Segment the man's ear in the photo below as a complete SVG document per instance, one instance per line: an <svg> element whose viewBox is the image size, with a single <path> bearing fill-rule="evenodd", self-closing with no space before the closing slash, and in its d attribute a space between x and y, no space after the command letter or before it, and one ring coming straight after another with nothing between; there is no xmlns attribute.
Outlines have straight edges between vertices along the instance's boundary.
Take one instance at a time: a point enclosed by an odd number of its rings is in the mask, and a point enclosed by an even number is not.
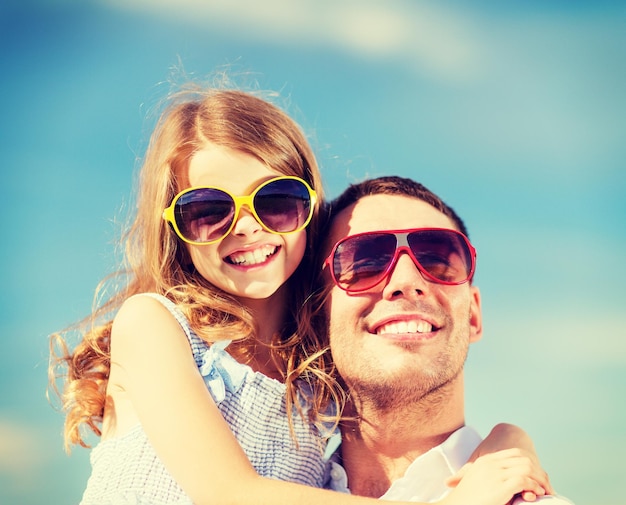
<svg viewBox="0 0 626 505"><path fill-rule="evenodd" d="M479 288L475 286L470 286L470 298L471 296L470 305L470 343L476 342L482 338L482 331L483 333L482 322L481 300Z"/></svg>

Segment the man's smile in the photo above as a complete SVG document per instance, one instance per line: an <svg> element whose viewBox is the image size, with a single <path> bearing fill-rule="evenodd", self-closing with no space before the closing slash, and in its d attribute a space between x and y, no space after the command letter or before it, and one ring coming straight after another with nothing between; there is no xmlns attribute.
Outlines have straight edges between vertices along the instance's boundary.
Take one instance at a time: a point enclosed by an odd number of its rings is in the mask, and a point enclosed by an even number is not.
<svg viewBox="0 0 626 505"><path fill-rule="evenodd" d="M416 333L420 334L431 333L433 330L433 325L425 320L419 319L413 319L409 320L392 321L377 327L375 331L377 335L386 334L412 334Z"/></svg>

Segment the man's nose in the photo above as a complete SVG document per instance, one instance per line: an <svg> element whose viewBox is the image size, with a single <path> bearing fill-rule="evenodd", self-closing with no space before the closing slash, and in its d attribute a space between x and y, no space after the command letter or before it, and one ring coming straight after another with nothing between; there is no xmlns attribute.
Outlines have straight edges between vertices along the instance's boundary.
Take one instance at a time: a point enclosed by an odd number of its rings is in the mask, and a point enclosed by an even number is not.
<svg viewBox="0 0 626 505"><path fill-rule="evenodd" d="M427 289L428 283L408 253L401 252L389 275L383 291L384 298L392 298L400 296L411 296L422 295Z"/></svg>

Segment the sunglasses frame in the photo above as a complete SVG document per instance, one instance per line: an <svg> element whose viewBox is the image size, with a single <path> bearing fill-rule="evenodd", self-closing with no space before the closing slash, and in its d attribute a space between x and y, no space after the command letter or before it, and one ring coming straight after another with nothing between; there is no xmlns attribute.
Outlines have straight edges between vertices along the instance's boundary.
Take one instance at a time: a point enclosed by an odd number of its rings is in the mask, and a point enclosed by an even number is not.
<svg viewBox="0 0 626 505"><path fill-rule="evenodd" d="M329 268L331 277L335 285L344 291L351 293L358 293L366 291L375 287L389 277L395 267L400 256L403 252L408 254L416 267L425 279L438 284L449 285L459 285L471 281L474 275L476 267L476 259L477 255L476 250L467 237L462 233L457 230L446 228L411 228L413 229L390 230L378 230L359 233L347 236L336 242L329 255L325 260L321 269ZM385 268L379 275L373 276L374 281L364 287L353 289L341 285L336 277L333 265L335 255L339 247L348 240L358 237L367 235L394 235L396 239L396 246L392 259ZM420 231L427 232L439 231L448 232L460 237L466 245L470 254L471 263L469 272L465 280L452 282L439 279L431 274L419 263L408 242L408 238L409 234Z"/></svg>
<svg viewBox="0 0 626 505"><path fill-rule="evenodd" d="M317 193L305 180L297 176L289 176L285 175L272 178L262 183L258 186L248 195L237 196L222 188L214 186L196 186L188 188L176 194L171 203L162 213L162 218L170 224L179 238L186 243L194 245L209 245L220 241L230 234L238 219L241 208L245 205L264 230L273 234L284 235L301 231L308 225L312 218L317 200ZM203 189L212 189L220 191L231 197L235 207L232 222L225 233L217 239L202 242L191 240L183 236L176 221L175 208L178 201L181 197L193 191ZM254 206L254 199L258 192L268 185L281 180L294 180L303 184L307 190L310 198L310 206L309 215L302 225L293 230L285 232L279 232L268 228L259 216Z"/></svg>

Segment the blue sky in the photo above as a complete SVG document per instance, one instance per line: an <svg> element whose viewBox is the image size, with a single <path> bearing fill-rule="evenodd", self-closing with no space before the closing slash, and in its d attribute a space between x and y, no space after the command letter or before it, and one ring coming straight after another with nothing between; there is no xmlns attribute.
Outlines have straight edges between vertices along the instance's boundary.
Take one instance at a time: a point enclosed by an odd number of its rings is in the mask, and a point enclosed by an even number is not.
<svg viewBox="0 0 626 505"><path fill-rule="evenodd" d="M485 335L471 350L467 365L467 421L484 434L498 421L516 422L529 431L557 489L580 505L616 505L623 503L621 454L626 448L626 316L624 312L626 269L626 8L620 1L489 1L314 0L284 1L117 0L85 1L24 0L0 5L0 143L5 181L0 190L4 211L0 344L0 503L77 503L89 473L88 451L78 448L68 458L61 448L62 417L45 400L48 334L88 314L95 285L114 265L114 242L132 193L134 171L151 127L150 113L173 82L205 78L226 64L238 83L281 92L279 102L306 130L319 158L329 196L335 196L350 182L369 176L397 174L417 179L442 196L465 218L479 256L477 280L483 295Z"/></svg>

